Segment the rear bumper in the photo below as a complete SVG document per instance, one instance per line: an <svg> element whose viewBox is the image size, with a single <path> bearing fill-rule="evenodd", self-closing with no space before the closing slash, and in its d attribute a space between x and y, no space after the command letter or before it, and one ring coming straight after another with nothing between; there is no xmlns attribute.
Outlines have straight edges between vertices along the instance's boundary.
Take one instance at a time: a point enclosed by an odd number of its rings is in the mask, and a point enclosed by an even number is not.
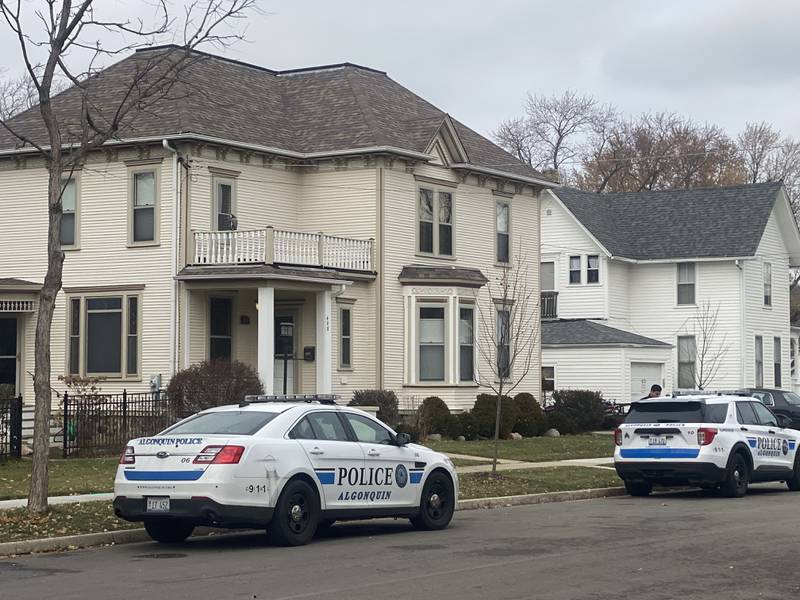
<svg viewBox="0 0 800 600"><path fill-rule="evenodd" d="M146 499L142 497L136 498L129 498L122 496L117 496L113 502L114 511L117 516L128 521L142 521L146 519L157 519L170 518L190 521L197 525L217 527L246 528L263 528L272 520L273 507L239 506L221 504L209 498L196 497L191 499L170 499L170 512L156 513L146 511Z"/></svg>
<svg viewBox="0 0 800 600"><path fill-rule="evenodd" d="M615 467L618 474L623 480L645 481L670 485L694 483L720 483L725 479L726 470L713 463L707 462L615 462Z"/></svg>

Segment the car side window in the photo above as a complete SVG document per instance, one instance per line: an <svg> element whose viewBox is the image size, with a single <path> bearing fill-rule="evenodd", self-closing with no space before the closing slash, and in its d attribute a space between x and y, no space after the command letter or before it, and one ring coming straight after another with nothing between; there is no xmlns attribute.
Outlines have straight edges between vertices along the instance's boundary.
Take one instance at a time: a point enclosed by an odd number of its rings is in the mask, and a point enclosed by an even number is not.
<svg viewBox="0 0 800 600"><path fill-rule="evenodd" d="M759 423L750 402L737 402L736 405L738 423L744 425L758 425Z"/></svg>
<svg viewBox="0 0 800 600"><path fill-rule="evenodd" d="M771 393L765 392L755 392L751 395L761 401L765 406L774 406L774 401Z"/></svg>
<svg viewBox="0 0 800 600"><path fill-rule="evenodd" d="M357 414L345 413L345 416L353 429L357 439L360 442L384 444L388 445L392 443L392 435L388 430L372 420Z"/></svg>
<svg viewBox="0 0 800 600"><path fill-rule="evenodd" d="M766 407L759 403L751 403L758 419L761 425L766 426L772 426L777 427L778 425L776 417L769 411Z"/></svg>
<svg viewBox="0 0 800 600"><path fill-rule="evenodd" d="M316 436L310 423L307 418L303 418L290 432L289 437L293 439L316 439Z"/></svg>
<svg viewBox="0 0 800 600"><path fill-rule="evenodd" d="M315 412L310 414L306 417L309 421L316 435L316 439L334 441L349 441L347 434L343 425L337 414L333 412Z"/></svg>
<svg viewBox="0 0 800 600"><path fill-rule="evenodd" d="M706 405L704 420L709 423L721 424L726 422L728 411L728 406L727 402L722 404L712 404Z"/></svg>

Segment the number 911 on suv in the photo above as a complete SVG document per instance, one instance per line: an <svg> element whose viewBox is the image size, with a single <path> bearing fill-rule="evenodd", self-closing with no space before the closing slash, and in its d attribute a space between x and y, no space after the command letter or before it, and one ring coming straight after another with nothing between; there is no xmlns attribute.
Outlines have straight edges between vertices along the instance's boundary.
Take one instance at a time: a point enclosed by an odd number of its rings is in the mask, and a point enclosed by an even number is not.
<svg viewBox="0 0 800 600"><path fill-rule="evenodd" d="M785 481L791 491L800 491L800 463L797 450L800 432L789 428L790 420L783 416L777 416L755 398L736 396L695 395L647 399L632 403L624 422L615 432L614 467L632 496L647 496L655 485L698 485L705 489L718 489L727 497L743 497L750 482Z"/></svg>
<svg viewBox="0 0 800 600"><path fill-rule="evenodd" d="M410 442L408 434L398 434L364 411L327 402L275 402L249 396L244 403L201 411L155 436L131 440L121 455L114 486L114 513L128 521L143 521L148 534L157 542L176 543L185 540L197 525L232 528L265 528L273 541L281 545L301 545L309 542L317 529L341 520L382 517L408 517L417 529L433 530L445 528L450 522L458 499L458 478L449 457Z"/></svg>

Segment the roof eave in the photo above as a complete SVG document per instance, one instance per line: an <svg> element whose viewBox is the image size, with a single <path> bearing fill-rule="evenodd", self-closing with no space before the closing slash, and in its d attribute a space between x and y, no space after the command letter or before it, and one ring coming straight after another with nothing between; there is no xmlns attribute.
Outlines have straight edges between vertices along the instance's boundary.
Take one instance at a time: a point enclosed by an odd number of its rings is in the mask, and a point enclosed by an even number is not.
<svg viewBox="0 0 800 600"><path fill-rule="evenodd" d="M470 163L454 163L448 166L453 169L458 169L470 171L498 177L505 179L526 183L545 188L554 188L561 187L560 183L555 182L545 179L525 176L487 167L484 167Z"/></svg>
<svg viewBox="0 0 800 600"><path fill-rule="evenodd" d="M675 346L666 343L656 344L632 343L616 342L594 343L585 342L583 343L556 344L550 344L542 342L541 347L544 348L593 348L598 347L615 348L619 347L638 348L656 348L669 349Z"/></svg>

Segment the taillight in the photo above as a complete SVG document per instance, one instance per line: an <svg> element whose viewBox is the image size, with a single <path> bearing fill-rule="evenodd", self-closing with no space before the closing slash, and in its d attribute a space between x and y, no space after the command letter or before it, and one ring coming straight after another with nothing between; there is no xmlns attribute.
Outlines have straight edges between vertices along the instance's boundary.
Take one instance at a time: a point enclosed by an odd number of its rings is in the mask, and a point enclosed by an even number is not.
<svg viewBox="0 0 800 600"><path fill-rule="evenodd" d="M697 441L700 446L705 446L711 444L718 432L718 430L713 428L699 428L697 432Z"/></svg>
<svg viewBox="0 0 800 600"><path fill-rule="evenodd" d="M119 460L119 464L135 464L135 453L134 448L130 446L126 446L121 455Z"/></svg>
<svg viewBox="0 0 800 600"><path fill-rule="evenodd" d="M218 445L206 446L195 458L193 464L238 464L244 451L244 447L241 446L229 445L222 446Z"/></svg>
<svg viewBox="0 0 800 600"><path fill-rule="evenodd" d="M619 427L614 430L614 441L617 446L621 446L622 444L622 431Z"/></svg>

